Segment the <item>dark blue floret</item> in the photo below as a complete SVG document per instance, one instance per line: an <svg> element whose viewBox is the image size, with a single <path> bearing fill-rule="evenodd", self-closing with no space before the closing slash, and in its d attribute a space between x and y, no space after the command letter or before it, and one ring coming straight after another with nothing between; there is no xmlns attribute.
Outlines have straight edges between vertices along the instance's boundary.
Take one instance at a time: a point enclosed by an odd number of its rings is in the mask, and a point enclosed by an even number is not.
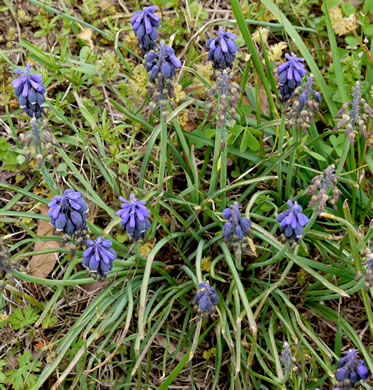
<svg viewBox="0 0 373 390"><path fill-rule="evenodd" d="M38 119L42 117L43 110L43 106L45 102L45 98L44 95L46 91L45 87L42 83L42 74L34 74L30 75L30 66L28 63L25 72L19 69L18 68L15 72L23 75L11 83L14 89L14 92L18 100L21 107L26 114L32 118Z"/></svg>
<svg viewBox="0 0 373 390"><path fill-rule="evenodd" d="M113 241L107 240L100 236L93 240L87 240L88 247L83 254L83 266L89 269L91 272L96 273L101 276L103 276L110 272L113 266L113 262L117 257L115 250L111 248Z"/></svg>
<svg viewBox="0 0 373 390"><path fill-rule="evenodd" d="M281 232L284 233L285 237L290 240L299 241L304 231L304 227L308 224L309 220L302 212L302 208L295 200L294 205L291 200L288 200L289 209L282 213L277 216L277 222L281 222Z"/></svg>
<svg viewBox="0 0 373 390"><path fill-rule="evenodd" d="M50 223L55 226L57 231L63 231L68 234L71 235L77 231L87 228L86 218L86 214L88 211L88 207L80 192L76 192L71 189L66 189L63 196L55 196L48 205L50 209L48 213L50 219Z"/></svg>
<svg viewBox="0 0 373 390"><path fill-rule="evenodd" d="M209 38L206 44L206 48L209 52L208 55L208 59L212 61L214 68L222 70L232 66L232 64L238 51L238 47L235 41L238 37L234 34L229 32L225 32L221 27L219 30L219 34L217 38Z"/></svg>
<svg viewBox="0 0 373 390"><path fill-rule="evenodd" d="M240 207L238 203L239 202L235 202L232 208L226 208L222 214L224 219L229 220L225 224L222 231L223 237L225 241L232 241L230 240L242 241L244 237L249 231L251 226L251 222L245 217L241 217L240 212Z"/></svg>
<svg viewBox="0 0 373 390"><path fill-rule="evenodd" d="M341 357L338 363L338 368L335 374L335 377L337 381L339 386L343 388L347 388L352 389L360 380L364 380L368 379L369 375L369 371L364 361L358 359L358 352L353 347L344 353L344 357Z"/></svg>
<svg viewBox="0 0 373 390"><path fill-rule="evenodd" d="M292 55L284 54L288 61L278 67L277 72L279 85L280 89L280 93L282 98L282 102L288 101L297 87L301 86L301 81L307 72L304 66L300 61L304 61L304 58L297 58L293 52Z"/></svg>
<svg viewBox="0 0 373 390"><path fill-rule="evenodd" d="M359 360L357 366L357 373L361 379L365 380L368 379L369 375L369 371L363 360Z"/></svg>
<svg viewBox="0 0 373 390"><path fill-rule="evenodd" d="M143 54L148 52L156 47L156 42L158 38L158 33L157 29L160 25L160 17L154 14L154 12L159 6L151 6L149 7L143 7L142 11L138 10L132 18L131 23L135 34L139 42L139 47Z"/></svg>
<svg viewBox="0 0 373 390"><path fill-rule="evenodd" d="M173 79L176 74L176 69L181 68L181 63L180 59L175 56L174 50L170 47L164 44L162 40L158 51L151 51L147 54L145 58L146 64L146 69L149 74L150 82L156 80L160 74L166 79Z"/></svg>
<svg viewBox="0 0 373 390"><path fill-rule="evenodd" d="M218 303L218 297L214 288L210 286L209 282L207 281L208 282L204 282L199 285L199 289L196 294L194 299L194 303L199 306L199 310L203 313L210 314Z"/></svg>
<svg viewBox="0 0 373 390"><path fill-rule="evenodd" d="M345 368L341 368L337 370L335 376L337 381L342 382L344 381L348 374L347 370Z"/></svg>
<svg viewBox="0 0 373 390"><path fill-rule="evenodd" d="M135 195L131 194L130 197L130 201L127 200L120 196L119 199L123 202L120 210L116 212L117 216L121 217L122 226L129 236L136 240L144 238L151 225L149 219L149 212L145 201L137 201Z"/></svg>

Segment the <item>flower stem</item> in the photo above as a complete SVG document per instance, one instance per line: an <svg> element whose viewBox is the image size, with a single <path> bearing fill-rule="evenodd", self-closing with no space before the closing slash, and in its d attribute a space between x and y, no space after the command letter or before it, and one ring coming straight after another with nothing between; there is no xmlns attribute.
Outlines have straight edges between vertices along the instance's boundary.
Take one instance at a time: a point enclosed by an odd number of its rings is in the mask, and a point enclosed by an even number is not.
<svg viewBox="0 0 373 390"><path fill-rule="evenodd" d="M349 137L346 136L345 140L343 153L340 160L336 170L336 174L338 177L341 173L343 169L350 147L350 142Z"/></svg>
<svg viewBox="0 0 373 390"><path fill-rule="evenodd" d="M227 147L226 143L227 141L225 124L226 120L222 121L224 122L221 129L222 134L221 138L225 146L222 150L221 155L221 160L220 158L221 163L220 170L220 185L221 189L225 188L227 184ZM226 206L226 192L221 193L221 209L224 209Z"/></svg>
<svg viewBox="0 0 373 390"><path fill-rule="evenodd" d="M287 174L285 188L285 199L289 199L290 197L290 193L292 186L292 182L294 167L295 162L298 152L298 148L299 144L298 139L298 134L299 132L295 125L294 127L293 125L294 134L293 138L294 140L295 148L290 157Z"/></svg>
<svg viewBox="0 0 373 390"><path fill-rule="evenodd" d="M167 157L167 124L163 115L161 111L160 119L161 121L161 127L160 148L160 157L159 172L158 183L160 191L162 191L165 177L165 168Z"/></svg>
<svg viewBox="0 0 373 390"><path fill-rule="evenodd" d="M211 178L209 190L208 195L210 196L216 190L218 179L218 172L219 168L218 165L220 153L221 143L221 133L220 131L216 131L214 148L212 173L211 174Z"/></svg>

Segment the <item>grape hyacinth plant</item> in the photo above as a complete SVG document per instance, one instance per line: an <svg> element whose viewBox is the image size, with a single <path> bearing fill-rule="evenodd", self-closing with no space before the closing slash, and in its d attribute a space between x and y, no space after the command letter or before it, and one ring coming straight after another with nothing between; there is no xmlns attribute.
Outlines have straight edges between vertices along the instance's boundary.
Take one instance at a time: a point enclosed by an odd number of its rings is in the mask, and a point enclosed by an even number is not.
<svg viewBox="0 0 373 390"><path fill-rule="evenodd" d="M71 189L64 190L64 195L54 197L48 205L50 209L48 213L51 225L55 226L57 231L62 231L71 236L78 231L87 229L86 214L88 211L88 207L80 192L76 192Z"/></svg>
<svg viewBox="0 0 373 390"><path fill-rule="evenodd" d="M235 41L237 37L234 33L227 32L220 28L218 33L218 37L214 38L209 38L206 44L206 48L208 51L208 58L213 64L214 68L218 69L223 70L232 66L233 62L238 51L238 46Z"/></svg>
<svg viewBox="0 0 373 390"><path fill-rule="evenodd" d="M355 348L351 348L344 353L344 356L339 359L338 364L338 368L335 374L335 377L338 383L338 387L341 389L353 389L360 380L364 380L368 379L369 375L369 371L364 360L358 359L358 352Z"/></svg>
<svg viewBox="0 0 373 390"><path fill-rule="evenodd" d="M16 96L21 107L26 114L31 118L41 119L43 112L43 106L45 102L45 96L46 89L42 82L42 74L30 74L31 69L29 64L27 64L25 72L19 69L16 69L15 72L23 75L11 82L14 89L14 93Z"/></svg>
<svg viewBox="0 0 373 390"><path fill-rule="evenodd" d="M116 212L117 216L121 217L122 228L127 232L128 236L133 238L135 240L144 239L147 232L150 228L151 225L149 219L149 211L146 206L146 202L142 200L137 200L134 194L130 194L130 200L127 200L121 196L118 198L123 202L120 210Z"/></svg>
<svg viewBox="0 0 373 390"><path fill-rule="evenodd" d="M156 42L158 38L158 32L157 30L160 26L160 17L153 12L159 7L157 6L152 6L148 7L143 7L142 11L138 10L132 18L130 22L139 43L139 47L142 53L144 54L155 48L156 48Z"/></svg>
<svg viewBox="0 0 373 390"><path fill-rule="evenodd" d="M84 251L83 256L83 266L88 269L93 273L97 273L99 276L103 277L110 272L113 266L113 262L117 257L116 251L112 247L112 241L103 239L105 238L100 236L93 240L89 239L87 242L88 248Z"/></svg>
<svg viewBox="0 0 373 390"><path fill-rule="evenodd" d="M216 305L218 305L218 297L215 288L210 286L209 281L199 283L199 288L195 296L193 301L195 304L199 313L203 315L208 315L212 314L215 309Z"/></svg>
<svg viewBox="0 0 373 390"><path fill-rule="evenodd" d="M150 105L151 112L155 109L157 103L159 102L161 126L161 147L160 160L159 185L161 188L164 184L165 170L167 155L167 111L168 113L167 102L169 98L175 98L173 79L176 74L176 69L180 69L182 65L180 60L175 54L173 49L165 44L163 40L157 50L151 51L146 55L145 59L146 63L145 67L149 74L150 82L148 89L149 91L149 96L152 101Z"/></svg>
<svg viewBox="0 0 373 390"><path fill-rule="evenodd" d="M284 103L288 101L292 97L293 93L301 84L303 78L307 73L307 71L302 63L304 60L304 58L299 58L292 52L290 56L287 52L284 56L289 60L278 67L277 71L280 93L282 99L280 100Z"/></svg>
<svg viewBox="0 0 373 390"><path fill-rule="evenodd" d="M304 227L309 223L309 219L302 213L302 207L295 200L294 204L290 199L287 203L289 207L285 212L280 213L276 218L277 222L281 223L281 233L283 233L288 240L292 241L299 242L304 231Z"/></svg>
<svg viewBox="0 0 373 390"><path fill-rule="evenodd" d="M165 389L194 387L202 389L361 390L373 386L373 306L373 149L373 54L369 45L371 16L364 1L320 5L309 2L239 1L162 1L152 2L99 0L52 2L33 0L26 2L6 2L1 21L4 28L0 68L4 89L0 102L0 308L0 388L18 389L120 387ZM355 27L342 37L340 31L355 20Z"/></svg>
<svg viewBox="0 0 373 390"><path fill-rule="evenodd" d="M218 181L218 162L221 155L220 185L223 189L227 183L227 153L226 149L227 139L227 122L230 116L236 120L236 109L239 99L239 92L241 89L235 84L230 82L232 78L230 70L238 50L238 46L234 40L238 38L234 33L227 32L220 28L217 38L209 38L206 44L206 48L208 51L208 58L216 70L215 74L216 82L212 87L208 93L208 97L210 97L209 105L217 106L216 121L216 125L217 129L216 133L213 160L213 167L212 178L210 182L209 194L212 194L216 189ZM222 195L222 208L226 206L225 192ZM216 96L216 100L212 101L214 96Z"/></svg>

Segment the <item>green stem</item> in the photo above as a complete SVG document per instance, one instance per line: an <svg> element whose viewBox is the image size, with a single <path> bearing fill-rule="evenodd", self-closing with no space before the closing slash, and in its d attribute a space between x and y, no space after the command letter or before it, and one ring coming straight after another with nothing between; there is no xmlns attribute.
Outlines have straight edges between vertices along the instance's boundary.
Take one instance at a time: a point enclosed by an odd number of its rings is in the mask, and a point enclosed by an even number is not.
<svg viewBox="0 0 373 390"><path fill-rule="evenodd" d="M254 67L255 90L256 88L256 114L257 125L258 127L261 123L261 99L260 82L258 73ZM260 138L259 136L260 149L261 155L264 156L264 144L263 139L264 133L262 130Z"/></svg>
<svg viewBox="0 0 373 390"><path fill-rule="evenodd" d="M280 124L278 136L279 136L278 141L278 154L281 155L282 153L284 138L285 134L286 116L282 114L281 119L281 124ZM277 176L278 174L277 183L277 189L281 200L282 198L282 185L283 187L282 178L282 162L280 162L277 169Z"/></svg>
<svg viewBox="0 0 373 390"><path fill-rule="evenodd" d="M336 175L338 176L340 175L342 171L348 154L350 147L350 141L349 137L346 136L345 140L343 153L337 167L336 171Z"/></svg>
<svg viewBox="0 0 373 390"><path fill-rule="evenodd" d="M295 162L298 151L298 131L294 125L293 128L295 136L295 142L294 142L296 146L290 157L289 161L287 177L286 178L285 195L285 199L289 199L290 197L290 192L292 188L292 183L294 167Z"/></svg>
<svg viewBox="0 0 373 390"><path fill-rule="evenodd" d="M220 154L221 142L221 133L220 131L216 131L214 148L213 163L210 185L208 195L210 196L216 190L218 179L218 163Z"/></svg>
<svg viewBox="0 0 373 390"><path fill-rule="evenodd" d="M158 180L159 190L162 191L165 178L165 168L167 157L167 124L163 116L162 111L161 113L161 127L160 148L160 156L159 175Z"/></svg>
<svg viewBox="0 0 373 390"><path fill-rule="evenodd" d="M225 130L223 136L225 146L222 150L221 157L221 165L220 169L221 177L221 187L222 189L226 187L227 183L227 154L226 139ZM221 193L221 210L225 209L227 201L226 198L226 192Z"/></svg>

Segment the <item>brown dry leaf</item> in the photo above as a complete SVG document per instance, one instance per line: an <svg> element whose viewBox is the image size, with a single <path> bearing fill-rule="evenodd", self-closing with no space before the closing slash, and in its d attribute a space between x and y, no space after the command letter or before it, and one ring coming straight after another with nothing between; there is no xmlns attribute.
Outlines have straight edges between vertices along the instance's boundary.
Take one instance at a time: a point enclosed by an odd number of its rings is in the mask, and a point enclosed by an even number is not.
<svg viewBox="0 0 373 390"><path fill-rule="evenodd" d="M84 290L88 292L92 292L96 291L102 287L105 283L105 281L95 281L97 282L87 283L89 284L84 284L81 286Z"/></svg>
<svg viewBox="0 0 373 390"><path fill-rule="evenodd" d="M166 349L168 345L166 338L162 336L156 336L155 340L160 346ZM169 346L169 354L171 354L176 351L176 347L172 342ZM183 359L184 355L182 352L178 352L176 355L176 359L177 361L181 361Z"/></svg>
<svg viewBox="0 0 373 390"><path fill-rule="evenodd" d="M29 266L31 275L41 278L45 278L54 268L56 261L56 253L51 253L47 254L34 255L31 259ZM34 251L38 251L53 248L60 248L62 243L58 241L47 241L45 242L37 242L34 247ZM42 236L51 234L52 228L48 221L44 220L39 220L38 224L37 235L42 237ZM39 208L41 215L48 215L48 207L42 204Z"/></svg>

